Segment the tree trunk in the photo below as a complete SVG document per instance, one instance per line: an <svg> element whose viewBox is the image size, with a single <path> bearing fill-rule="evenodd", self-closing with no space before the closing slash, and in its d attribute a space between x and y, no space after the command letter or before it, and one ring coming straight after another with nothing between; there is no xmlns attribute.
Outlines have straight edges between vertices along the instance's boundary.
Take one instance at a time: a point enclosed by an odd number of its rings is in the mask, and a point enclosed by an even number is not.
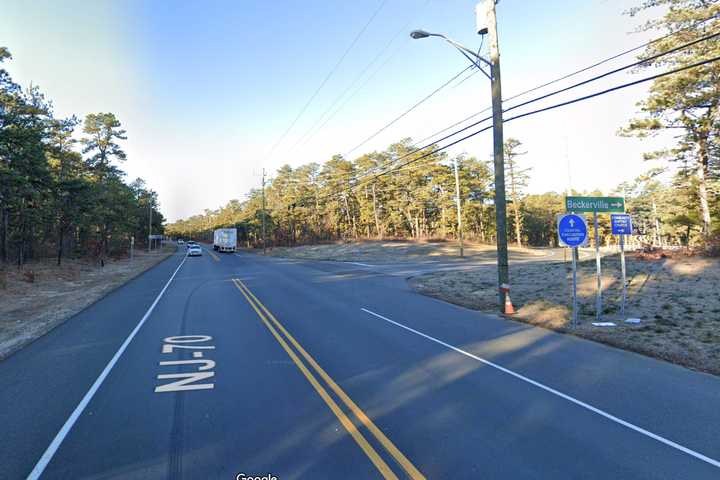
<svg viewBox="0 0 720 480"><path fill-rule="evenodd" d="M63 249L64 231L62 218L58 227L57 238L57 266L60 266L63 254Z"/></svg>
<svg viewBox="0 0 720 480"><path fill-rule="evenodd" d="M8 233L9 223L9 210L4 206L1 211L2 217L0 220L0 258L4 262L8 262L9 250L9 237Z"/></svg>
<svg viewBox="0 0 720 480"><path fill-rule="evenodd" d="M373 212L375 221L376 233L377 236L382 239L384 235L383 230L380 224L379 217L377 209L377 204L375 184L373 183L372 187L373 207Z"/></svg>
<svg viewBox="0 0 720 480"><path fill-rule="evenodd" d="M707 184L707 172L709 163L706 140L706 137L700 137L698 141L697 175L698 179L698 190L702 221L702 233L705 238L709 237L711 230L711 217L708 199Z"/></svg>
<svg viewBox="0 0 720 480"><path fill-rule="evenodd" d="M513 162L511 161L509 164L509 168L511 189L511 193L513 205L514 218L515 222L515 227L516 243L519 249L521 246L521 236L520 216L517 192L516 187L515 175Z"/></svg>

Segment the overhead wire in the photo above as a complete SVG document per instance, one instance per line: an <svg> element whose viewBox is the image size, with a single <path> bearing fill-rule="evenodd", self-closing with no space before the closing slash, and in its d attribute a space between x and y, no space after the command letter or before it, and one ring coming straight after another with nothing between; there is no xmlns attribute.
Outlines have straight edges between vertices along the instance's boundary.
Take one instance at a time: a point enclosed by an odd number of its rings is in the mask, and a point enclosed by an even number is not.
<svg viewBox="0 0 720 480"><path fill-rule="evenodd" d="M522 118L541 113L573 104L636 85L670 75L718 61L720 61L720 56L718 56L687 65L619 85L570 100L513 116L503 120L504 124ZM494 126L490 125L443 146L435 149L411 160L393 169L385 171L373 176L370 180L372 180L401 169L408 165L435 154L475 136L485 131L489 130ZM354 188L359 184L356 184L350 187Z"/></svg>
<svg viewBox="0 0 720 480"><path fill-rule="evenodd" d="M470 65L456 74L447 81L410 107L402 113L386 124L374 133L346 152L343 156L349 156L354 151L361 147L411 112L431 98L448 85L454 81L465 72L473 68L477 68L473 65Z"/></svg>
<svg viewBox="0 0 720 480"><path fill-rule="evenodd" d="M671 49L604 73L583 81L516 105L504 109L503 113L519 108L587 84L605 77L640 65L720 35L720 33L714 33ZM503 103L571 77L591 69L656 42L688 29L682 29L647 42L640 46L629 49L576 71L515 95L503 101ZM429 147L436 143L441 142L470 129L484 122L492 119L492 114L449 134L420 147L400 158L404 158L416 152ZM469 119L492 109L488 107L430 136L413 143L413 147L437 135L463 123ZM698 22L699 25L719 16L717 15ZM365 171L363 175L372 174Z"/></svg>
<svg viewBox="0 0 720 480"><path fill-rule="evenodd" d="M382 0L379 6L374 12L358 33L339 59L331 69L311 96L301 109L294 119L278 140L274 144L269 152L265 157L267 161L286 137L314 100L325 85L334 74L372 22L386 4L388 0Z"/></svg>
<svg viewBox="0 0 720 480"><path fill-rule="evenodd" d="M562 81L598 67L611 61L666 39L676 34L690 30L711 20L716 19L720 16L718 14L699 21L688 27L676 30L660 37L650 40L640 45L623 51L585 67L513 95L503 100L503 103L513 100L546 87ZM417 143L422 143L455 127L491 109L491 107L487 107L440 130L417 141Z"/></svg>
<svg viewBox="0 0 720 480"><path fill-rule="evenodd" d="M294 145L290 150L294 150L299 145L304 145L320 131L328 123L331 118L335 116L350 99L355 96L380 69L386 64L390 57L377 69L370 75L362 85L351 94L341 106L335 110L326 118L326 116L355 86L371 68L382 56L407 28L414 20L417 16L413 16L408 22L404 24L378 52L373 58L361 71L341 94L337 96L324 112L319 116L317 120L307 131ZM429 4L430 0L426 0L425 4L418 10L418 14Z"/></svg>
<svg viewBox="0 0 720 480"><path fill-rule="evenodd" d="M502 111L507 112L567 91L600 79L612 74L646 63L661 57L718 36L720 33L714 33L643 59L564 88L507 108ZM621 85L575 99L511 117L503 121L507 122L575 103L617 90L692 68L717 61L720 57L699 62ZM513 99L601 65L609 61L688 29L682 29L670 33L664 36L620 53L577 71L520 93L509 98L505 102ZM405 167L410 164L453 146L491 128L488 126L441 147L436 148L409 161L372 176L370 180ZM491 115L444 137L392 160L393 164L460 133L491 119ZM362 178L368 176L367 171L353 178L346 178L347 180L357 182L351 188L359 185ZM460 121L435 134L425 138L430 138L464 122ZM698 22L700 24L717 17L717 15ZM454 77L451 81L467 70L467 69ZM475 116L483 111L472 115Z"/></svg>

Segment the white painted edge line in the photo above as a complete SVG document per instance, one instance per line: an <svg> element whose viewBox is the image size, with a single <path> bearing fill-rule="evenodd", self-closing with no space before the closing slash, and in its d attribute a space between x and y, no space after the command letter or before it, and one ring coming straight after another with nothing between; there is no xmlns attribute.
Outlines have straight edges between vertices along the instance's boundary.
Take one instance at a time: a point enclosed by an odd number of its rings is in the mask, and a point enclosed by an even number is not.
<svg viewBox="0 0 720 480"><path fill-rule="evenodd" d="M374 265L364 264L366 263L354 262L344 262L347 263L360 266L370 267L374 267Z"/></svg>
<svg viewBox="0 0 720 480"><path fill-rule="evenodd" d="M642 428L595 407L575 398L492 362L477 356L412 328L399 323L365 308L361 308L362 311L402 328L480 362L486 365L494 368L566 400L621 425L651 438L659 442L685 453L711 465L720 468L720 461L716 460Z"/></svg>
<svg viewBox="0 0 720 480"><path fill-rule="evenodd" d="M149 317L174 278L187 259L187 253L184 258L146 312L142 318L113 356L61 428L27 477L28 480L34 480L40 477L69 432L117 362L137 333Z"/></svg>

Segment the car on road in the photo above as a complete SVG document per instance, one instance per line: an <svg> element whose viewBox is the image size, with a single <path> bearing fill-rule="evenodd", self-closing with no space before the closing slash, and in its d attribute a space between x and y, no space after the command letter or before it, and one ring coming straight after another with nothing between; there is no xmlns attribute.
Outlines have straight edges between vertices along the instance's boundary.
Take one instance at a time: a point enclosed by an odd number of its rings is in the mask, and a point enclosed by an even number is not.
<svg viewBox="0 0 720 480"><path fill-rule="evenodd" d="M188 256L201 256L202 254L202 250L200 246L196 244L192 245L189 245L188 250Z"/></svg>
<svg viewBox="0 0 720 480"><path fill-rule="evenodd" d="M181 245L185 243L183 239L178 239L177 242L178 245Z"/></svg>

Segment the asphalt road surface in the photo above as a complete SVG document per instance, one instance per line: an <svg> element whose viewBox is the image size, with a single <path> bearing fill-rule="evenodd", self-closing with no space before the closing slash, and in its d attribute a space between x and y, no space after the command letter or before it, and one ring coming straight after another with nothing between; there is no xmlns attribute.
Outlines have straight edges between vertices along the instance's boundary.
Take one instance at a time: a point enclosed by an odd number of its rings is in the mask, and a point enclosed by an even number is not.
<svg viewBox="0 0 720 480"><path fill-rule="evenodd" d="M412 293L403 279L357 265L328 262L291 261L245 254L216 254L207 250L202 257L185 258L181 251L0 363L0 478L115 478L230 479L273 475L279 479L311 478L604 479L720 479L720 379L595 343L471 311Z"/></svg>

